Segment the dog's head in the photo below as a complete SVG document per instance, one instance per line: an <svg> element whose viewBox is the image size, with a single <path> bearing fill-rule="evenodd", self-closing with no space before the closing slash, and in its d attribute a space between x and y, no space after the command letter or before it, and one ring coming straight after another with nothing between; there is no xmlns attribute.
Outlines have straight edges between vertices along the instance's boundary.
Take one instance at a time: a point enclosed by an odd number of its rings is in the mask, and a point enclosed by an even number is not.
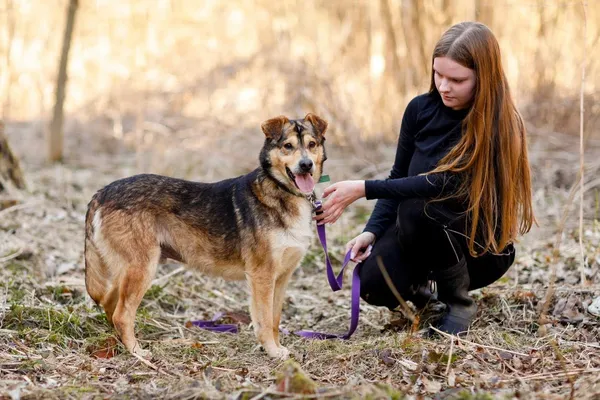
<svg viewBox="0 0 600 400"><path fill-rule="evenodd" d="M314 114L308 113L304 119L290 120L286 116L281 116L267 120L261 126L266 138L260 157L261 165L265 171L282 185L295 193L307 195L313 192L316 183L321 177L324 162L327 158L324 146L327 122Z"/></svg>

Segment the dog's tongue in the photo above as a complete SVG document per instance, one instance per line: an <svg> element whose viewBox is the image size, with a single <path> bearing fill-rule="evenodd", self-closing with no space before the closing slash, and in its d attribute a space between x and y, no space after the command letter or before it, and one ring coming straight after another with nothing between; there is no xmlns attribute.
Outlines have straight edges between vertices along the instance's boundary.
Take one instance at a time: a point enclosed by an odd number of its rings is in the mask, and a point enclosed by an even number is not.
<svg viewBox="0 0 600 400"><path fill-rule="evenodd" d="M295 182L300 190L304 193L306 194L310 194L314 190L315 184L312 176L308 173L306 174L299 174L295 176Z"/></svg>

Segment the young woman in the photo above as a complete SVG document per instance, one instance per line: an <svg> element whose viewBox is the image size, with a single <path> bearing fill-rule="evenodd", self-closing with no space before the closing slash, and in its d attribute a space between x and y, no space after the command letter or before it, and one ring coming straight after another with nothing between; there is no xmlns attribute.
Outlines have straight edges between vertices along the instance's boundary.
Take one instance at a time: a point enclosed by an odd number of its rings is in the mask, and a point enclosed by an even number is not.
<svg viewBox="0 0 600 400"><path fill-rule="evenodd" d="M426 289L428 280L436 280L438 299L446 304L446 314L436 323L440 330L454 334L467 330L478 310L468 291L486 286L498 280L513 263L515 256L514 242L518 235L529 231L534 221L526 133L522 119L511 97L507 80L502 67L499 45L493 34L485 25L475 22L464 22L453 26L442 35L433 52L431 84L429 92L416 97L407 105L402 122L395 161L388 180L342 181L329 186L323 194L327 199L323 207L323 213L315 217L322 223L334 223L347 206L361 197L378 200L364 231L347 244L354 261L360 262L361 297L370 304L395 308L399 303L386 284L377 262L380 257L396 288L403 297L422 307L431 295Z"/></svg>

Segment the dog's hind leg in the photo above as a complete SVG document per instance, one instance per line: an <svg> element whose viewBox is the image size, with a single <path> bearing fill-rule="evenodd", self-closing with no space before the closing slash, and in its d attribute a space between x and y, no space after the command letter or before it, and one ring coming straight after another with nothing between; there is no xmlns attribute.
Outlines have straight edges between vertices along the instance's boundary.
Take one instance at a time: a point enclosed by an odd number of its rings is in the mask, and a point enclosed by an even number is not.
<svg viewBox="0 0 600 400"><path fill-rule="evenodd" d="M273 305L275 286L275 279L273 271L270 265L263 265L247 273L251 293L250 306L250 311L255 333L259 342L270 357L279 358L285 358L289 355L289 351L285 348L280 346L275 342L273 320Z"/></svg>
<svg viewBox="0 0 600 400"><path fill-rule="evenodd" d="M149 250L143 261L139 259L131 263L125 268L119 281L118 298L112 319L115 327L123 344L130 352L145 357L149 355L149 351L142 350L135 336L134 327L136 312L142 300L144 295L149 287L156 272L157 266L160 256L160 247L156 246Z"/></svg>
<svg viewBox="0 0 600 400"><path fill-rule="evenodd" d="M108 322L112 325L112 317L118 296L118 286L113 285L114 276L112 276L114 272L109 269L108 266L99 253L94 243L89 238L85 238L85 279L86 289L91 298L100 306L104 307Z"/></svg>

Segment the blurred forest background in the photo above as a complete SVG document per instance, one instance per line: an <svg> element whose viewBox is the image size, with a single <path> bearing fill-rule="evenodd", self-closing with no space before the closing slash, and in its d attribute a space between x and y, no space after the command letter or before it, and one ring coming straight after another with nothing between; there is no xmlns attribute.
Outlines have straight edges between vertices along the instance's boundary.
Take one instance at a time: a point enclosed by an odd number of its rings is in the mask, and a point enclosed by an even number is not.
<svg viewBox="0 0 600 400"><path fill-rule="evenodd" d="M525 115L532 134L550 131L576 135L579 131L579 97L582 55L587 51L585 96L587 101L585 128L588 135L598 126L600 111L597 91L600 78L600 57L593 57L600 49L600 1L587 2L587 41L583 42L584 9L580 0L365 0L361 1L295 0L268 1L264 0L206 1L184 0L79 0L68 66L68 84L65 104L67 147L65 158L75 158L93 142L105 144L107 152L128 144L143 152L151 147L209 150L211 154L249 148L246 143L222 145L221 134L236 135L243 131L256 132L261 121L279 113L300 117L310 110L330 120L332 141L371 161L380 159L376 152L366 151L376 143L395 141L405 104L414 96L428 89L432 48L442 33L452 24L464 20L478 20L488 25L499 39L503 54L503 61L516 101ZM4 0L0 1L0 34L2 114L4 122L33 124L41 135L51 116L68 1ZM182 173L176 165L180 158L156 160L140 167ZM250 157L237 167L254 166L255 158ZM206 157L200 157L196 166L205 171Z"/></svg>
<svg viewBox="0 0 600 400"><path fill-rule="evenodd" d="M180 272L171 265L160 267L158 281L144 300L145 314L137 317L142 343L158 355L149 366L121 352L109 326L86 295L83 280L83 222L87 204L94 192L112 180L136 173L149 172L211 182L256 169L263 138L259 123L280 114L297 119L312 111L329 122L326 171L332 180L386 178L392 165L402 115L409 100L429 89L433 46L451 24L474 19L489 25L500 43L506 74L528 129L537 225L519 244L515 266L496 284L477 295L483 311L469 335L470 344L420 339L393 321L393 313L363 303L360 329L351 342L312 342L286 337L308 374L320 384L337 385L359 397L355 384L384 382L411 394L433 393L457 386L488 388L516 388L537 398L565 399L568 391L580 398L598 398L600 325L588 306L600 295L600 0L0 0L0 113L6 137L21 166L27 190L16 190L6 185L10 172L0 167L0 211L0 383L7 397L24 389L46 399L51 389L61 386L61 398L118 393L180 399L182 391L218 393L246 387L268 391L276 365L258 355L250 327L239 336L227 338L184 326L186 321L206 317L218 310L246 309L245 286ZM292 329L307 328L340 331L350 303L324 288L322 256L316 241L290 288L283 325ZM362 230L374 202L360 201L352 205L339 222L328 228L331 254L342 254L344 242ZM74 19L64 90L64 118L53 111L69 8ZM581 226L577 214L581 144L585 151L585 179ZM585 109L581 126L580 99ZM0 156L7 151L0 141Z"/></svg>
<svg viewBox="0 0 600 400"><path fill-rule="evenodd" d="M435 42L450 25L463 20L478 20L488 25L498 38L513 94L529 128L531 153L538 184L565 187L573 183L578 166L577 138L580 126L579 100L584 51L586 56L584 135L588 139L598 134L600 107L598 89L600 74L600 20L600 1L584 2L573 0L364 0L360 1L294 0L269 1L265 0L206 1L184 0L89 0L72 2L77 8L67 71L64 160L94 165L93 157L136 152L135 165L127 173L144 171L212 180L243 173L255 167L257 153L263 138L259 130L260 121L281 114L300 118L311 110L329 121L330 171L333 179L382 177L390 170L401 117L408 100L429 88L431 55ZM68 1L4 0L0 1L1 109L10 142L18 156L34 166L47 161L45 140L51 118ZM587 164L588 171L595 172L599 166ZM584 20L588 29L584 39Z"/></svg>

